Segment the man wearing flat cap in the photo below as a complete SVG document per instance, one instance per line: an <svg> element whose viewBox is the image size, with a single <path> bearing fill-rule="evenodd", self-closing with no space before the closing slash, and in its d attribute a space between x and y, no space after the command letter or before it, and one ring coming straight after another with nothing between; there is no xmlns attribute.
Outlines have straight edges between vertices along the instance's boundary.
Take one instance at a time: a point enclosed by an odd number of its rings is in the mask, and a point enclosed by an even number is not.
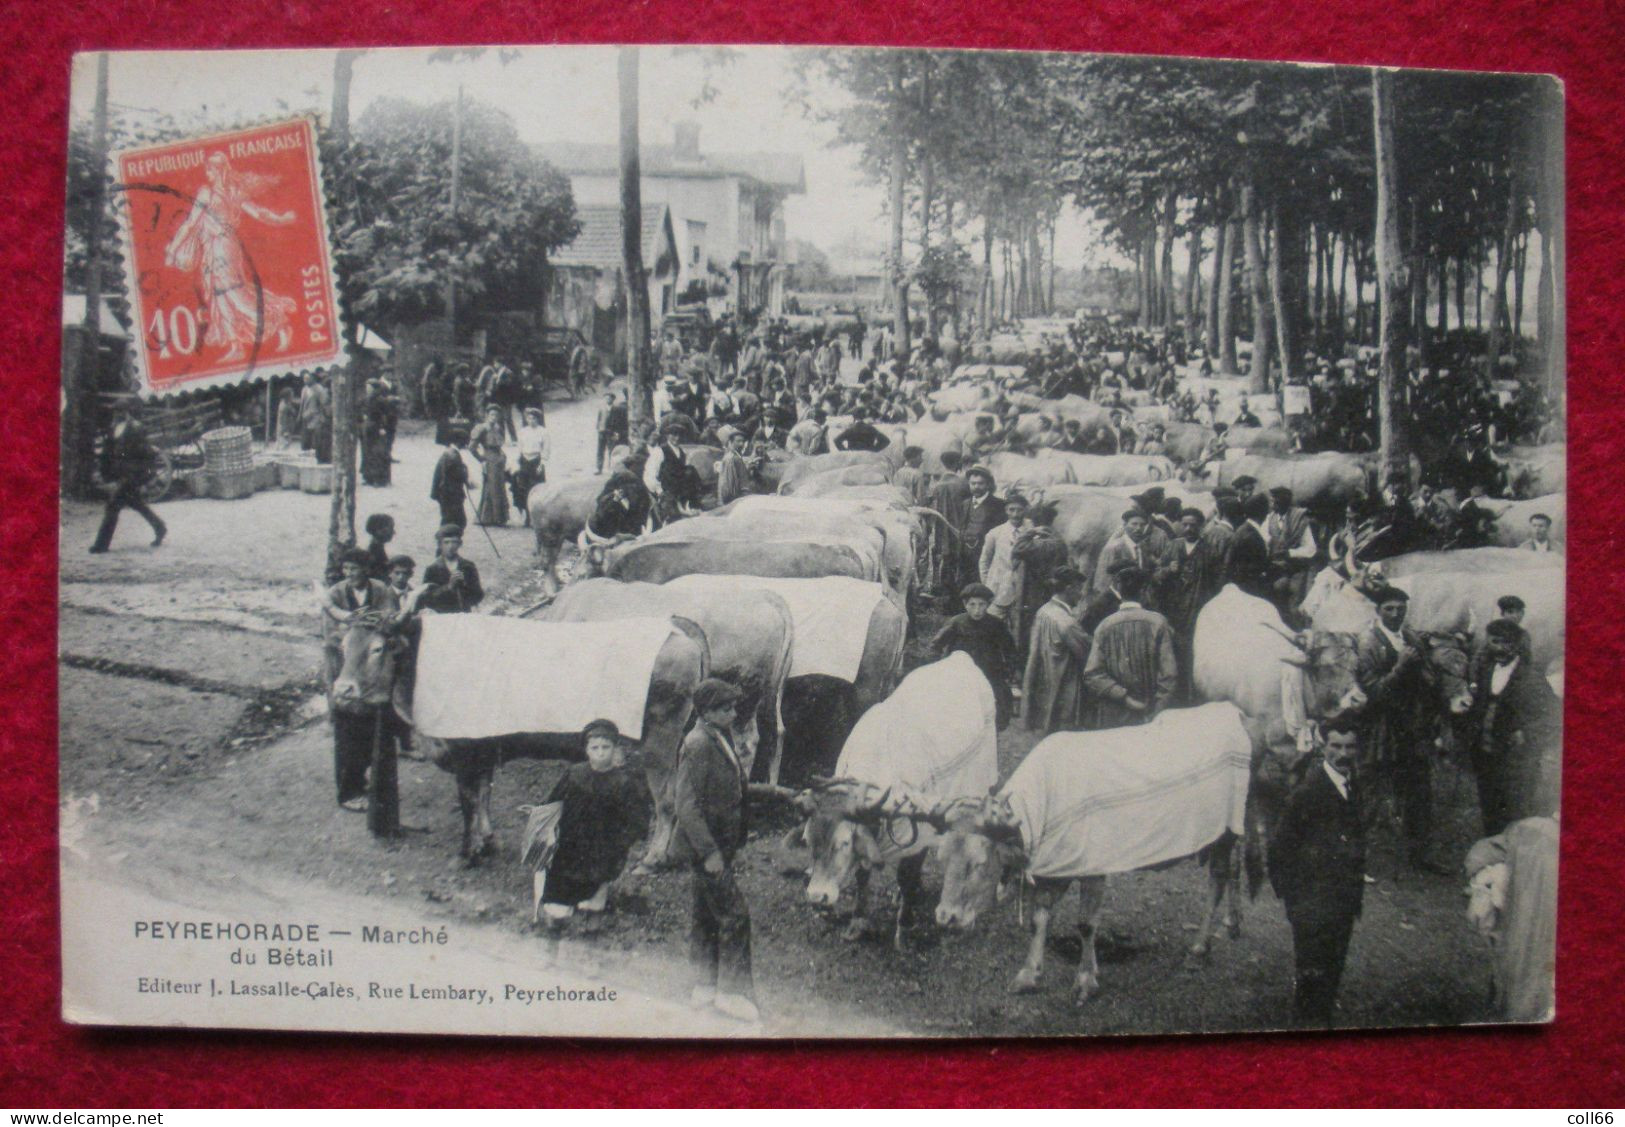
<svg viewBox="0 0 1625 1127"><path fill-rule="evenodd" d="M439 529L436 536L437 552L435 560L428 565L423 574L423 587L418 606L440 613L460 613L470 611L482 601L484 594L477 568L473 562L459 556L464 528L449 523Z"/></svg>
<svg viewBox="0 0 1625 1127"><path fill-rule="evenodd" d="M698 721L682 743L673 785L676 827L672 839L672 859L690 866L692 873L692 909L689 954L695 978L690 1002L697 1007L713 1006L724 1015L748 1022L758 1020L751 964L751 925L748 908L735 880L733 860L746 841L745 796L749 767L742 760L731 734L740 694L733 684L709 677L694 690L693 702Z"/></svg>
<svg viewBox="0 0 1625 1127"><path fill-rule="evenodd" d="M1468 716L1473 771L1476 777L1485 837L1497 835L1513 822L1528 817L1553 815L1556 809L1555 773L1546 774L1547 759L1554 761L1561 740L1562 702L1529 657L1527 633L1509 617L1492 620L1486 628L1484 648L1475 665L1472 677L1473 704Z"/></svg>

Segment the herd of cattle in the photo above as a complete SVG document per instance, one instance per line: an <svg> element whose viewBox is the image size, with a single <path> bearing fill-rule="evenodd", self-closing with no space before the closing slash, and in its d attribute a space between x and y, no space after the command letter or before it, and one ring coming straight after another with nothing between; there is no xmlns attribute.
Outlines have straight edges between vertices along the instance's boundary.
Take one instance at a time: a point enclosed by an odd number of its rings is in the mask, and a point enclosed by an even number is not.
<svg viewBox="0 0 1625 1127"><path fill-rule="evenodd" d="M691 711L688 694L708 675L731 680L745 692L734 736L752 762L757 798L787 800L806 817L797 840L810 849L808 898L823 906L856 891L855 933L863 928L862 894L879 868L895 866L902 895L895 937L915 911L923 860L934 849L944 876L935 918L942 927L970 928L1013 877L1038 887L1037 932L1016 986L1036 985L1050 905L1072 879L1082 880L1086 922L1093 922L1107 875L1188 855L1190 842L1105 850L1107 862L1082 861L1084 846L1060 851L1072 860L1046 872L1036 859L1057 852L1018 808L1096 745L1155 764L1166 728L1056 733L1039 744L1000 786L992 727L969 720L956 732L929 702L949 695L979 704L988 686L972 664L948 658L903 676L905 640L937 517L892 481L906 444L924 449L926 472L941 471L940 454L962 448L997 393L1017 400L1017 428L1048 426L1070 417L1098 423L1106 408L1076 397L1051 401L996 389L999 367L967 364L934 397L931 415L898 430L886 451L836 453L771 461L761 474L771 490L666 526L607 552L599 577L576 577L532 615L540 631L552 624L662 618L677 624L651 673L638 756L657 810L642 866L662 865L672 828L670 782ZM1250 749L1232 793L1202 792L1213 809L1170 811L1183 825L1212 825L1217 836L1201 843L1213 884L1210 910L1192 951L1199 956L1219 927L1237 928L1240 875L1253 875L1268 812L1308 753L1307 723L1363 707L1352 637L1375 613L1346 570L1325 569L1302 604L1313 628L1291 631L1272 604L1227 586L1198 615L1192 647L1198 706L1164 715L1203 712L1203 723L1178 729L1222 761L1240 730ZM1153 456L994 452L983 459L998 481L1051 501L1074 566L1090 575L1131 494L1156 481L1211 515L1213 488L1246 473L1264 490L1283 484L1312 512L1332 514L1355 495L1372 495L1373 467L1368 455L1291 455L1272 400L1254 399L1264 427L1231 429L1229 454L1205 480L1180 480L1212 436L1197 424L1167 422L1166 453ZM1558 683L1563 655L1563 557L1516 550L1527 511L1563 518L1563 449L1543 447L1503 452L1520 499L1504 499L1499 547L1408 554L1383 561L1387 579L1411 594L1409 625L1429 641L1426 661L1441 717L1466 710L1469 646L1502 595L1524 598L1535 661ZM578 754L563 729L481 739L424 739L430 758L455 776L464 816L463 854L473 859L493 848L490 797L494 769L508 757ZM357 625L347 637L335 708L394 707L410 720L411 687L403 640ZM589 515L604 479L581 476L537 486L529 503L542 563L550 577ZM1186 383L1219 389L1223 411L1233 415L1244 398L1238 381L1192 377ZM1080 1002L1098 986L1088 925L1075 990ZM1089 835L1086 817L1044 822L1043 833ZM1161 419L1161 406L1133 405L1133 418ZM536 673L541 694L565 670ZM704 447L690 461L705 471Z"/></svg>

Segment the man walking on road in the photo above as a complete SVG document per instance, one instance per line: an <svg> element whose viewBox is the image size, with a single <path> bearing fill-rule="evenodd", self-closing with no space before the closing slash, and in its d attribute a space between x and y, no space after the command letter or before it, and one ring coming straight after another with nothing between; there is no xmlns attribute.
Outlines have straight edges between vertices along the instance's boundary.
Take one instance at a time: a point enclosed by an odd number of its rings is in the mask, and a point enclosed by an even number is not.
<svg viewBox="0 0 1625 1127"><path fill-rule="evenodd" d="M145 502L141 493L152 472L157 456L140 425L126 408L117 413L114 428L103 449L101 473L116 485L107 502L97 536L89 551L95 555L108 552L122 509L131 508L143 517L154 530L153 548L160 546L167 533L167 526Z"/></svg>

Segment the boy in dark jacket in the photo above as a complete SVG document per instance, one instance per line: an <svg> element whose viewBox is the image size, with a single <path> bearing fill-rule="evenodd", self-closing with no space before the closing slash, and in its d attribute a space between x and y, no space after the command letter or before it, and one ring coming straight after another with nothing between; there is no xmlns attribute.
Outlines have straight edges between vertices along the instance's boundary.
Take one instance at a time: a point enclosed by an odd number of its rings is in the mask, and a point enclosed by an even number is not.
<svg viewBox="0 0 1625 1127"><path fill-rule="evenodd" d="M932 641L931 652L939 659L959 649L965 651L988 679L995 697L997 727L1001 730L1008 725L1013 709L1011 679L1018 667L1015 643L1004 623L988 614L993 592L984 584L972 583L960 591L965 612L952 617Z"/></svg>
<svg viewBox="0 0 1625 1127"><path fill-rule="evenodd" d="M696 979L690 1002L697 1007L711 1005L724 1015L749 1023L758 1020L751 966L749 912L734 878L733 859L745 841L745 809L746 769L730 736L740 692L725 681L709 677L696 688L692 700L699 720L681 745L674 783L676 827L672 847L674 859L689 864L694 877L690 956Z"/></svg>

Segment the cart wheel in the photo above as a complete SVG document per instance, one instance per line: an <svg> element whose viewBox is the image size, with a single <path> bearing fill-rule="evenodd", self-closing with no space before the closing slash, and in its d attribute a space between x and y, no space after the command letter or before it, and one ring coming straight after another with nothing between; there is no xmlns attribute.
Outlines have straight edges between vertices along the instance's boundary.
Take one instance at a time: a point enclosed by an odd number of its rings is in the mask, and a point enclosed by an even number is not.
<svg viewBox="0 0 1625 1127"><path fill-rule="evenodd" d="M150 505L166 499L173 487L175 474L173 461L167 451L156 450L156 463L142 490L143 499Z"/></svg>

